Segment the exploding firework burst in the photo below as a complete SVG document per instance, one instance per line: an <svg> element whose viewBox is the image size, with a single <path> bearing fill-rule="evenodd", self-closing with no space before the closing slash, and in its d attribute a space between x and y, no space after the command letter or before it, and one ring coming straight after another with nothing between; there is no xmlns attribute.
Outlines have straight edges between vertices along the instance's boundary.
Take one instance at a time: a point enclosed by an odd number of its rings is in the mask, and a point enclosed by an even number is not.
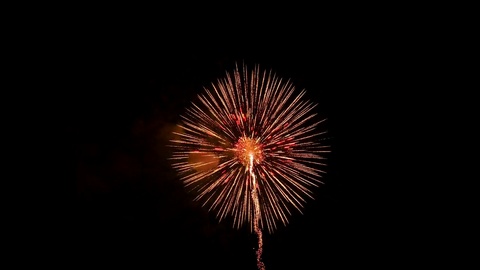
<svg viewBox="0 0 480 270"><path fill-rule="evenodd" d="M221 220L229 216L233 217L234 226L238 228L247 222L253 231L256 226L267 229L272 233L280 222L286 225L293 209L301 212L306 198L313 198L312 189L322 183L320 179L323 173L325 155L329 150L323 139L324 132L319 132L318 127L325 119L316 120L315 104L307 100L302 100L305 94L305 90L297 92L290 80L284 80L271 71L261 70L258 65L251 71L244 65L241 69L237 68L223 78L219 79L198 96L199 102L194 102L182 117L181 131L175 133L177 138L172 140L174 149L172 158L174 165L186 187L190 188L196 195L195 199L202 202L204 206L217 213L217 217Z"/></svg>
<svg viewBox="0 0 480 270"><path fill-rule="evenodd" d="M261 259L263 242L261 229L266 227L270 233L275 230L279 221L286 225L293 210L301 211L307 197L313 199L312 188L318 186L323 172L325 155L328 151L328 146L323 144L323 135L327 132L319 132L316 127L325 120L316 120L314 110L316 104L302 99L305 94L304 90L296 93L295 88L289 80L285 81L272 72L262 71L257 65L251 72L244 65L241 71L237 66L232 75L227 72L225 77L212 84L204 93L198 96L199 102L193 104L182 117L181 132L175 132L177 139L172 140L174 149L172 158L174 167L179 173L185 185L196 193L196 200L203 201L203 205L216 212L220 221L230 215L236 228L248 222L251 229L257 234L258 246L256 253L258 269L264 270L265 266Z"/></svg>

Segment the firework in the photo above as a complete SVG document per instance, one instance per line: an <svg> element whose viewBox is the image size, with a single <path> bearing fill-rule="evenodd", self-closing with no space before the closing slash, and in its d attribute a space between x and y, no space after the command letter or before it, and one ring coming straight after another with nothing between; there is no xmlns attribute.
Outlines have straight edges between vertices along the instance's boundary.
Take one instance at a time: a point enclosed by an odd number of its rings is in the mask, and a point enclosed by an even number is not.
<svg viewBox="0 0 480 270"><path fill-rule="evenodd" d="M216 212L218 218L222 220L227 217L232 217L234 226L238 228L245 224L258 234L259 244L257 255L260 270L264 268L260 260L261 252L261 228L273 232L279 223L286 225L294 210L300 212L308 197L313 199L313 188L322 183L320 179L323 173L325 155L328 151L328 146L323 144L324 132L319 132L318 127L325 119L317 120L314 111L316 104L304 99L305 90L297 92L290 80L284 80L271 71L261 70L257 65L251 71L245 65L240 69L237 65L232 74L227 71L225 77L218 80L209 87L205 87L203 92L182 117L181 131L175 132L176 138L172 141L174 149L172 158L174 167L178 172L184 184L196 195L195 200L201 201L209 210Z"/></svg>

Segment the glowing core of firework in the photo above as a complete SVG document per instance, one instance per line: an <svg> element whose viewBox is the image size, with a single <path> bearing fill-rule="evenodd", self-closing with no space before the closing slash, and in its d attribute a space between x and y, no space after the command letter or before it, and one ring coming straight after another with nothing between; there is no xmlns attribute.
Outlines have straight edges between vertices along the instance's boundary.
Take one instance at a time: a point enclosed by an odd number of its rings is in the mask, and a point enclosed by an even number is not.
<svg viewBox="0 0 480 270"><path fill-rule="evenodd" d="M241 137L238 141L235 146L235 152L236 156L241 163L246 167L250 166L252 162L256 164L262 163L263 157L262 145L256 140L251 138L245 137Z"/></svg>

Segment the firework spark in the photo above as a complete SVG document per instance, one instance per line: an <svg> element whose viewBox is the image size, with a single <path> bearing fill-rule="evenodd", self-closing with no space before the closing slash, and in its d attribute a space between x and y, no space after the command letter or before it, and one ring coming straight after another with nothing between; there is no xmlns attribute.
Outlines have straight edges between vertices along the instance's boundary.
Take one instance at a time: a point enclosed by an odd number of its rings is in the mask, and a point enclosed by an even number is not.
<svg viewBox="0 0 480 270"><path fill-rule="evenodd" d="M277 227L277 223L287 224L293 210L301 212L306 198L313 198L312 188L322 183L320 179L323 173L325 154L329 152L328 147L322 143L324 132L317 132L317 126L325 120L315 120L316 115L313 111L317 104L302 99L306 93L304 90L297 93L291 82L278 77L271 71L261 71L258 65L251 71L244 65L241 71L237 66L232 75L227 72L225 77L212 84L204 93L198 96L199 102L193 104L182 117L181 132L175 132L177 138L172 140L174 149L172 158L174 167L179 173L184 184L196 194L195 199L203 202L203 206L217 213L217 217L222 220L228 216L233 217L234 226L238 228L247 222L251 230L256 232L258 238L257 263L260 270L265 268L260 258L262 253L262 234L261 229L266 228L271 234Z"/></svg>

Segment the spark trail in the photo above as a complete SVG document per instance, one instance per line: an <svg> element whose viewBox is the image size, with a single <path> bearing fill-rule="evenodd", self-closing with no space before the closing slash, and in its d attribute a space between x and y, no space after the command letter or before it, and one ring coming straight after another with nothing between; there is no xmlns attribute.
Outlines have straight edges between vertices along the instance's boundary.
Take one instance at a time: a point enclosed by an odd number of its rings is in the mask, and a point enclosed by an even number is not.
<svg viewBox="0 0 480 270"><path fill-rule="evenodd" d="M260 207L258 198L257 189L256 177L252 170L253 166L254 156L253 152L249 154L250 160L248 170L252 180L252 187L251 194L254 205L254 220L253 224L255 233L256 231L258 242L258 248L256 252L257 258L257 267L261 270L265 270L265 266L261 258L263 250L263 243L262 232L259 227L260 211Z"/></svg>

